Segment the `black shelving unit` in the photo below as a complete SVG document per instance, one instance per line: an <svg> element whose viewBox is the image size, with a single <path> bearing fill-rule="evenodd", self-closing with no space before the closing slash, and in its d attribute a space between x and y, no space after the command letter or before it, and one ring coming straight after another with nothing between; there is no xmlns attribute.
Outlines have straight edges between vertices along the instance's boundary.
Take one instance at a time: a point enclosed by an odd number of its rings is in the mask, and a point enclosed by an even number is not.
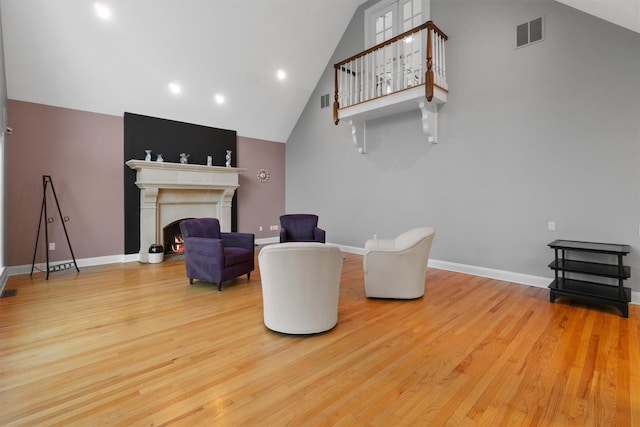
<svg viewBox="0 0 640 427"><path fill-rule="evenodd" d="M564 240L556 240L547 245L555 250L555 260L548 265L555 273L555 280L549 285L550 293L550 302L554 302L559 296L564 296L596 303L615 306L619 309L623 317L628 317L628 304L631 300L631 289L623 286L623 282L630 277L630 267L623 265L623 257L631 251L629 245ZM618 261L614 264L568 259L567 255L570 251L604 255L615 256ZM570 277L572 273L614 279L618 282L617 286L585 280L577 280Z"/></svg>

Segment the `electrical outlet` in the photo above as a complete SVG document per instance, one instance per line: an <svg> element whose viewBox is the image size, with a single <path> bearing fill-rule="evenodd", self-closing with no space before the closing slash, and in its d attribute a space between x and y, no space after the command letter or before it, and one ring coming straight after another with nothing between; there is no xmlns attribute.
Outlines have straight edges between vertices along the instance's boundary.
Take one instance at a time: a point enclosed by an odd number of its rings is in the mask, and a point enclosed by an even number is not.
<svg viewBox="0 0 640 427"><path fill-rule="evenodd" d="M556 231L556 223L552 221L549 221L548 224L548 231Z"/></svg>
<svg viewBox="0 0 640 427"><path fill-rule="evenodd" d="M55 243L51 242L50 244L49 242L49 251L54 251L55 249Z"/></svg>
<svg viewBox="0 0 640 427"><path fill-rule="evenodd" d="M259 231L263 231L263 226L259 226Z"/></svg>
<svg viewBox="0 0 640 427"><path fill-rule="evenodd" d="M271 231L276 230L278 230L279 226L278 228L278 225L271 225L270 228Z"/></svg>

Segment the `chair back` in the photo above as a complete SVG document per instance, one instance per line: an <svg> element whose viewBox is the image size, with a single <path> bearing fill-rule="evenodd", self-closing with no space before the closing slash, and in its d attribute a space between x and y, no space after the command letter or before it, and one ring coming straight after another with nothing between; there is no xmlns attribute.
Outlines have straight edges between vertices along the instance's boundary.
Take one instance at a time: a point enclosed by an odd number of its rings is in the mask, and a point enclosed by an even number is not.
<svg viewBox="0 0 640 427"><path fill-rule="evenodd" d="M367 297L380 298L409 299L417 298L424 295L427 266L435 231L432 227L422 227L412 229L399 235L394 239L373 239L365 242L365 253L363 261L363 266L365 278L365 293Z"/></svg>
<svg viewBox="0 0 640 427"><path fill-rule="evenodd" d="M396 237L395 242L395 246L397 250L403 250L411 248L420 244L420 250L422 258L428 258L435 231L432 227L421 227L409 230Z"/></svg>
<svg viewBox="0 0 640 427"><path fill-rule="evenodd" d="M304 240L308 241L314 239L314 228L317 227L318 221L318 216L313 214L288 214L280 216L281 227L286 229L286 234L287 240Z"/></svg>
<svg viewBox="0 0 640 427"><path fill-rule="evenodd" d="M194 237L199 237L220 239L220 227L219 220L215 218L196 218L180 221L180 227L183 238Z"/></svg>
<svg viewBox="0 0 640 427"><path fill-rule="evenodd" d="M261 249L258 258L262 286L264 318L265 325L271 330L291 334L311 334L325 331L334 327L338 319L338 299L343 260L341 251L338 247L315 242L292 242L292 243L268 245Z"/></svg>

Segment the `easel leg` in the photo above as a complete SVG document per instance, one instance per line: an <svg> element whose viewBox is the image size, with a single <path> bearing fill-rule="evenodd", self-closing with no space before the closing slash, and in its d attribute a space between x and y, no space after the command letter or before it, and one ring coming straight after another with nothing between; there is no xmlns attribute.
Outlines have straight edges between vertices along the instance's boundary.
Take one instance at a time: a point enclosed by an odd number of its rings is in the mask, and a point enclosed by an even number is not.
<svg viewBox="0 0 640 427"><path fill-rule="evenodd" d="M65 224L70 219L63 216L55 190L51 176L43 175L43 198L40 217L36 239L30 276L32 275L34 270L41 225L43 220L45 225L45 239L46 245L45 249L46 261L46 280L48 280L50 271L49 252L48 223L53 222L53 218L48 217L46 198L47 185L51 184L51 188L62 224L65 235L72 258L75 269L79 272L79 268L76 261Z"/></svg>

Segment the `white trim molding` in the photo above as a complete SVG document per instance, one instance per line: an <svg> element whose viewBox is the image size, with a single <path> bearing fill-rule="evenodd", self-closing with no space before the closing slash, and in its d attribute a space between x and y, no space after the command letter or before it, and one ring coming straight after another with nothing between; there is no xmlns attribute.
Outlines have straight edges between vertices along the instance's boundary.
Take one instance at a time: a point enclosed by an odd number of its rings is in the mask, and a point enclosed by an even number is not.
<svg viewBox="0 0 640 427"><path fill-rule="evenodd" d="M457 272L509 282L517 284L532 286L542 288L547 288L549 284L553 279L552 277L537 276L477 266L456 263L432 259L429 259L428 267ZM140 261L139 254L137 254L107 256L81 259L76 260L78 267L84 267L109 264ZM0 293L4 289L8 276L23 274L29 274L31 270L31 265L8 267L0 269ZM337 246L344 252L360 255L364 255L364 248L328 243L332 245ZM280 237L267 237L269 238L256 239L255 243L259 245L278 243ZM632 290L631 304L640 305L640 292ZM35 264L39 271L45 271L45 264ZM59 263L71 262L72 260L56 262Z"/></svg>
<svg viewBox="0 0 640 427"><path fill-rule="evenodd" d="M455 263L452 262L429 259L428 263L428 267L450 271L458 272L472 275L510 282L512 283L537 287L546 289L553 279L553 277L544 277L488 268L484 267ZM352 253L360 255L364 255L364 249L362 248L338 245L344 252ZM640 305L640 292L632 291L631 303Z"/></svg>

